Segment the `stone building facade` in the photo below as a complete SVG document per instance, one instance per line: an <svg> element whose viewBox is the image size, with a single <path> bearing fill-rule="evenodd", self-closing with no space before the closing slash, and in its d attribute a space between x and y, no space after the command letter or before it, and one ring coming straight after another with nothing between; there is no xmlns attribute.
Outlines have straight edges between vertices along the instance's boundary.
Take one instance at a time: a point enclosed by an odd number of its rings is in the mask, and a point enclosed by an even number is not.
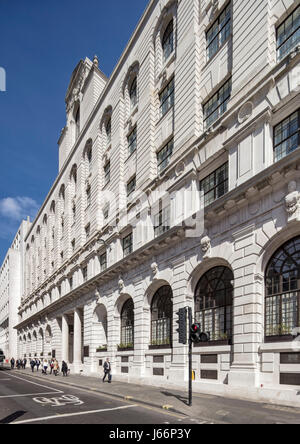
<svg viewBox="0 0 300 444"><path fill-rule="evenodd" d="M21 302L21 298L24 292L23 284L24 268L25 255L24 240L31 224L29 220L22 222L10 248L7 253L0 269L0 347L3 351L5 356L9 358L13 357L17 360L18 352L18 339L17 332L14 327L18 322L18 312Z"/></svg>
<svg viewBox="0 0 300 444"><path fill-rule="evenodd" d="M100 72L98 59L81 61L73 73L66 97L67 123L59 138L59 174L27 236L25 289L17 327L20 353L29 356L54 356L68 360L74 372L102 373L101 361L110 356L115 376L127 380L155 384L187 384L187 347L178 343L177 311L183 307L192 307L194 317L211 336L211 342L193 348L194 389L223 393L238 390L257 395L259 388L287 394L294 385L299 385L300 355L296 340L300 306L300 158L299 153L300 105L299 0L230 0L151 0L110 78Z"/></svg>

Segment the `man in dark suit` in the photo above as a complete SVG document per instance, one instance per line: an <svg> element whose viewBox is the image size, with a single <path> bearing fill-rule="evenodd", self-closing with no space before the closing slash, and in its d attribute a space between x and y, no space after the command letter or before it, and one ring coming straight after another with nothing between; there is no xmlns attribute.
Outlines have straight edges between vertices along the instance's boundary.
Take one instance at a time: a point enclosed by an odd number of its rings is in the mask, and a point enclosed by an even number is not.
<svg viewBox="0 0 300 444"><path fill-rule="evenodd" d="M103 384L105 381L107 375L108 377L108 383L111 383L111 378L112 380L111 373L111 366L109 358L107 358L107 359L103 366L104 370Z"/></svg>

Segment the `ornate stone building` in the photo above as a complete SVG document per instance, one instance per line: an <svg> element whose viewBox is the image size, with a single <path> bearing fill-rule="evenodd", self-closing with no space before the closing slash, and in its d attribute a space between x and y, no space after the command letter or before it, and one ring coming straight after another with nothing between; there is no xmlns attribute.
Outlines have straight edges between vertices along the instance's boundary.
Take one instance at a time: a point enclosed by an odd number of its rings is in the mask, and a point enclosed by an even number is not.
<svg viewBox="0 0 300 444"><path fill-rule="evenodd" d="M101 361L110 356L114 373L118 378L152 384L187 384L187 346L179 344L176 319L179 308L192 306L194 317L211 336L211 342L193 348L194 389L218 393L237 392L256 397L284 396L297 399L293 385L300 386L300 357L296 342L300 305L300 132L299 77L300 72L299 1L223 0L151 0L110 78L100 72L98 59L81 61L73 73L66 97L67 122L59 140L59 174L26 238L26 287L19 313L18 333L20 354L31 356L52 356L68 360L75 372L102 373Z"/></svg>
<svg viewBox="0 0 300 444"><path fill-rule="evenodd" d="M14 327L18 321L18 311L21 301L22 294L24 293L23 282L25 256L24 239L31 225L30 220L22 222L0 268L0 347L3 351L5 356L8 358L14 357L16 360L18 356L18 339L17 332Z"/></svg>

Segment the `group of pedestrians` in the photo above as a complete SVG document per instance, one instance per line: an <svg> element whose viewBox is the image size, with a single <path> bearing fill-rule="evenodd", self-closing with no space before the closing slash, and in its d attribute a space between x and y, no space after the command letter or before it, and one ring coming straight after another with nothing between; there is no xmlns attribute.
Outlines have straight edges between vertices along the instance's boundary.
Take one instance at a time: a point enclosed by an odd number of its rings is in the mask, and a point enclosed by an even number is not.
<svg viewBox="0 0 300 444"><path fill-rule="evenodd" d="M59 362L54 358L50 360L44 359L41 363L41 360L37 358L32 358L30 361L30 366L33 373L36 367L36 372L40 372L39 371L40 366L43 374L47 375L49 370L49 375L53 374L57 376L60 370ZM26 369L27 362L27 358L21 359L17 359L17 361L13 357L10 361L11 369L17 368L18 369ZM68 376L69 369L67 363L62 360L61 371L64 377Z"/></svg>
<svg viewBox="0 0 300 444"><path fill-rule="evenodd" d="M26 367L27 362L26 358L22 359L17 359L16 361L13 357L10 361L11 367L11 369L17 368L18 369L25 369Z"/></svg>

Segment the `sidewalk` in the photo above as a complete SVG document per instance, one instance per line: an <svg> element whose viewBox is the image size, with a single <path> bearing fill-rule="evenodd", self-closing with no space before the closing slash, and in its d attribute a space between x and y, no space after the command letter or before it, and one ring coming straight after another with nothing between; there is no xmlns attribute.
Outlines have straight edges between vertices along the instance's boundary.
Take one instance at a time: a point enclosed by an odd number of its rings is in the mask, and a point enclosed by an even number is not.
<svg viewBox="0 0 300 444"><path fill-rule="evenodd" d="M14 370L15 374L30 376L45 383L54 381L53 382L61 384L66 388L67 386L80 388L109 396L121 400L125 400L147 406L166 410L198 420L208 421L219 424L266 424L278 422L282 423L296 423L300 424L300 408L289 407L260 402L256 402L207 394L193 393L193 404L190 408L187 404L188 398L188 386L186 391L181 391L176 389L164 388L140 385L113 380L112 384L103 383L101 378L87 376L73 375L63 378L61 374L56 377L53 375L42 375L41 371L32 373L30 368L25 370Z"/></svg>

